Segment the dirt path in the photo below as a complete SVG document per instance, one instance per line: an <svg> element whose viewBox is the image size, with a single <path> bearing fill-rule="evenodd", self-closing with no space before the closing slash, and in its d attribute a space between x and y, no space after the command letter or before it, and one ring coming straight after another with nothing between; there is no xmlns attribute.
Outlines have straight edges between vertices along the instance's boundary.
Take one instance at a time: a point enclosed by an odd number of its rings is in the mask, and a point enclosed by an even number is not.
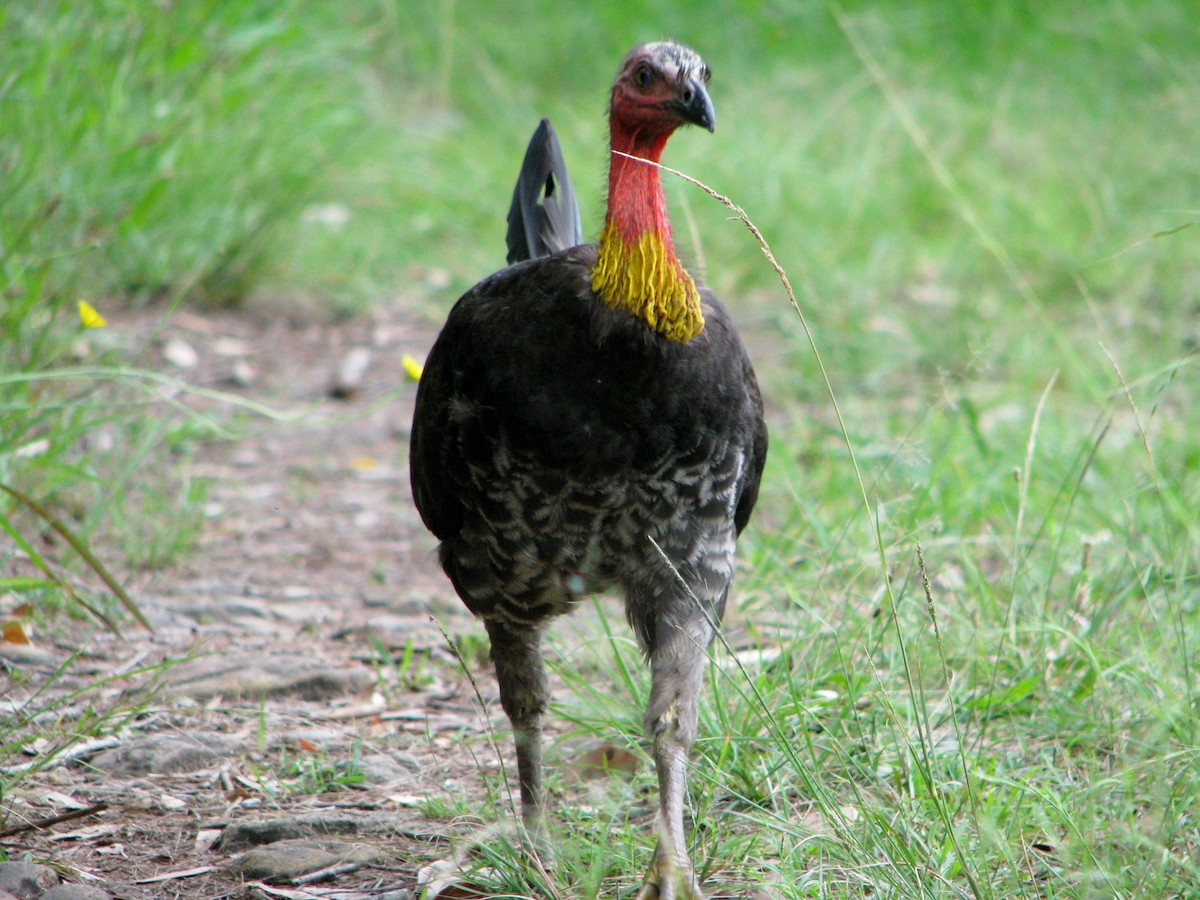
<svg viewBox="0 0 1200 900"><path fill-rule="evenodd" d="M175 389L170 398L238 432L238 441L203 439L196 453L182 454L168 480L198 479L208 486L200 541L176 567L131 576L130 591L156 628L153 636L129 627L123 640L106 633L91 620L60 617L28 647L0 641L0 715L41 713L16 736L29 770L0 804L0 900L150 900L154 898L316 898L402 900L482 896L457 888L421 892L419 874L484 835L494 841L513 820L498 752L513 770L507 722L500 711L481 628L462 607L435 563L435 545L412 505L407 472L407 437L417 385L404 377L401 356L423 358L436 335L398 306L336 326L268 312L175 313L164 327L154 312L112 313L106 338L151 348L141 364L224 398ZM577 781L595 774L587 760L629 754L610 745L582 745L556 742L557 765ZM592 612L583 608L555 631L578 627L571 654L600 633ZM780 352L769 327L748 334L763 359ZM347 369L362 373L341 398L330 395ZM649 804L637 811L649 836L654 814ZM645 763L631 757L608 771L634 771ZM550 738L565 734L566 723L550 721ZM250 410L253 403L274 410L280 421Z"/></svg>
<svg viewBox="0 0 1200 900"><path fill-rule="evenodd" d="M416 386L402 376L401 353L422 358L434 336L393 311L337 327L244 313L177 314L155 339L149 362L193 385L215 388L299 417L279 424L194 395L185 402L252 434L239 442L208 442L184 473L209 483L200 546L176 568L133 577L132 593L157 629L153 637L131 630L123 641L99 632L89 620L8 656L10 709L34 697L46 714L25 738L31 773L3 801L2 827L13 828L105 803L105 808L48 827L28 829L2 838L9 860L27 859L52 865L71 883L97 886L117 898L319 896L405 897L423 864L446 855L449 828L427 818L422 805L449 783L478 780L487 722L433 615L453 634L480 635L435 567L432 539L423 529L409 498L405 441ZM100 715L111 715L112 740L73 746L69 765L54 755L74 727ZM337 371L352 352L351 367L369 355L361 385L348 399L330 398ZM109 328L136 336L154 328L150 313L114 315ZM315 869L336 873L285 891L286 877ZM289 826L267 834L261 824L279 820ZM342 835L336 843L316 841L324 830ZM466 643L480 672L478 640ZM337 867L351 858L367 865Z"/></svg>

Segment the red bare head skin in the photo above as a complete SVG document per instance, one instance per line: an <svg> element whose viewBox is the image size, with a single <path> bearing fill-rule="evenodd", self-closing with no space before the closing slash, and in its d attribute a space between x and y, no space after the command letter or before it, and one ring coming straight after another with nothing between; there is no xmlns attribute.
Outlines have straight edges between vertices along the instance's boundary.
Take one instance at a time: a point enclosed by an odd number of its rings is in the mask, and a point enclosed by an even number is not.
<svg viewBox="0 0 1200 900"><path fill-rule="evenodd" d="M610 130L613 149L657 160L667 139L681 124L696 124L712 131L715 125L715 115L706 89L710 76L709 68L691 48L665 41L640 45L632 49L623 61L613 85L610 107Z"/></svg>
<svg viewBox="0 0 1200 900"><path fill-rule="evenodd" d="M698 124L712 132L715 126L715 112L707 91L710 71L700 56L688 47L667 40L635 46L624 58L613 84L609 112L611 149L616 152L611 156L608 201L608 219L627 240L633 240L648 230L659 232L670 245L670 229L657 168L626 158L622 153L657 163L671 134L682 124Z"/></svg>
<svg viewBox="0 0 1200 900"><path fill-rule="evenodd" d="M610 306L627 310L670 339L686 343L702 331L704 320L697 286L676 255L658 168L645 162L658 163L669 136L682 124L697 124L713 131L716 117L706 87L711 73L700 57L691 49L668 41L636 46L624 59L613 85L609 112L611 149L607 212L592 273L592 289Z"/></svg>

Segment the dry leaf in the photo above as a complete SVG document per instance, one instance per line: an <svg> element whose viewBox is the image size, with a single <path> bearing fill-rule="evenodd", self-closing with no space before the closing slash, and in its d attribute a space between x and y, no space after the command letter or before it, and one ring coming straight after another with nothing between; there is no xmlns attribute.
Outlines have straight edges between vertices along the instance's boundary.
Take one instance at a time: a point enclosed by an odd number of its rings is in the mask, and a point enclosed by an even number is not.
<svg viewBox="0 0 1200 900"><path fill-rule="evenodd" d="M582 754L575 766L584 779L596 779L612 774L631 775L637 772L640 767L639 757L610 743L605 743Z"/></svg>
<svg viewBox="0 0 1200 900"><path fill-rule="evenodd" d="M223 833L223 830L218 828L200 828L197 833L194 841L193 848L195 852L200 853L208 852L213 846Z"/></svg>
<svg viewBox="0 0 1200 900"><path fill-rule="evenodd" d="M488 895L471 885L464 876L459 862L453 859L442 859L434 862L419 871L417 885L419 897L423 900L480 900ZM479 874L486 874L490 870L482 869Z"/></svg>
<svg viewBox="0 0 1200 900"><path fill-rule="evenodd" d="M50 791L45 794L43 799L48 802L57 806L62 806L74 810L85 809L93 805L89 802L81 801L67 794L56 791Z"/></svg>

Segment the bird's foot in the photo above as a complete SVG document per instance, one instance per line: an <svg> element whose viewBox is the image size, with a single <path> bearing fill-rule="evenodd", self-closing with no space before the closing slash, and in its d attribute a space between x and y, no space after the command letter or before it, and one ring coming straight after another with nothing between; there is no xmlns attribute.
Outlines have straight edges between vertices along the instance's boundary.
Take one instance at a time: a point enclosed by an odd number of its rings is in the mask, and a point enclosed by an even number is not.
<svg viewBox="0 0 1200 900"><path fill-rule="evenodd" d="M539 813L538 815L526 817L522 834L524 848L530 859L541 868L545 869L552 868L556 863L555 851L542 817Z"/></svg>
<svg viewBox="0 0 1200 900"><path fill-rule="evenodd" d="M636 895L634 900L705 900L689 863L681 864L662 855L656 854L649 871L646 876L640 889Z"/></svg>

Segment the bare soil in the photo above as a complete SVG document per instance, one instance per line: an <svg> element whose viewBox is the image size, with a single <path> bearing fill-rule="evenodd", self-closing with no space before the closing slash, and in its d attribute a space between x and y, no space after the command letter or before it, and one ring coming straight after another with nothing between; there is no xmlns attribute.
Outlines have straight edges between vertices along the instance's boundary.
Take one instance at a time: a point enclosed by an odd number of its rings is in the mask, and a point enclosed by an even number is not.
<svg viewBox="0 0 1200 900"><path fill-rule="evenodd" d="M293 896L374 896L415 887L419 867L447 855L451 825L426 817L424 803L448 785L477 783L496 758L487 737L494 720L507 753L505 726L482 710L452 641L466 634L466 671L479 674L478 687L489 701L494 693L476 627L437 568L432 541L410 500L406 440L416 388L400 366L403 352L422 360L436 332L394 308L349 323L331 324L269 312L176 313L163 323L159 313L130 311L110 317L109 335L125 335L133 346L150 336L146 364L184 382L268 407L285 417L279 422L221 400L173 389L170 398L231 427L240 440L207 440L195 455L164 463L208 484L202 537L177 566L129 575L130 592L156 628L150 635L128 623L121 639L106 633L92 619L52 624L0 657L0 676L14 708L32 700L48 708L24 748L32 770L0 804L0 829L21 829L1 839L9 858L50 863L71 882L99 885L118 898ZM360 839L387 849L385 861L282 891L228 866L236 854L222 849L221 837L232 824L330 812L387 812L387 830ZM99 714L121 725L107 747L78 742L71 734ZM333 397L341 368L363 368L362 379ZM28 827L82 809L77 819ZM189 757L188 739L208 742Z"/></svg>
<svg viewBox="0 0 1200 900"><path fill-rule="evenodd" d="M478 836L511 835L512 801L503 767L513 772L508 724L500 711L482 629L463 608L436 564L435 545L412 504L407 467L407 439L417 385L403 373L402 354L423 360L438 329L416 320L401 300L364 318L334 324L280 308L171 314L142 310L111 314L103 338L147 349L141 364L176 381L161 388L166 400L227 427L236 440L207 437L145 477L148 483L199 479L207 486L199 542L171 566L127 574L129 591L155 628L151 635L125 619L124 636L114 637L89 617L54 619L33 631L27 647L0 641L0 714L46 710L21 737L28 770L0 802L0 845L10 858L52 865L68 883L100 886L115 898L401 898L479 896L460 886L429 892L418 879ZM628 774L645 763L609 745L578 748L577 774L595 757ZM779 342L763 327L750 336L759 356L776 356ZM111 541L95 538L105 559L120 557ZM323 868L303 855L326 852L334 861ZM642 808L650 852L652 809ZM327 831L342 843L322 846Z"/></svg>

